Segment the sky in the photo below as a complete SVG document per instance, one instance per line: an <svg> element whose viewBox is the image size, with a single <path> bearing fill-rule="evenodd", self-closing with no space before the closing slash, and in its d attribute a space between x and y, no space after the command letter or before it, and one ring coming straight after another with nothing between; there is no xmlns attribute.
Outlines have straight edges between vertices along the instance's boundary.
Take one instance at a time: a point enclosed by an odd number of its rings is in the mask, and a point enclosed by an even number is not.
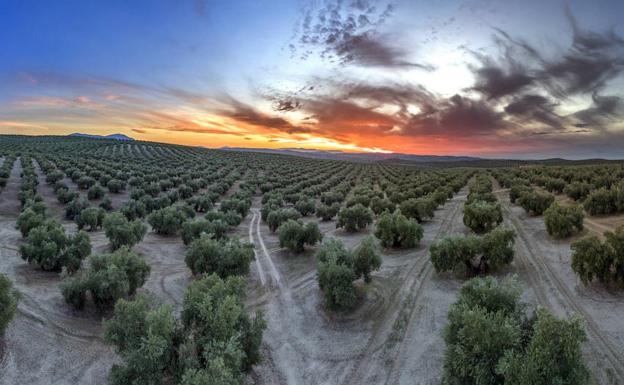
<svg viewBox="0 0 624 385"><path fill-rule="evenodd" d="M328 150L525 158L624 158L624 0L508 0L313 0L108 0L60 0L54 1L0 0L0 134L61 135L77 132L97 134L121 133L143 140L212 147L310 148Z"/></svg>

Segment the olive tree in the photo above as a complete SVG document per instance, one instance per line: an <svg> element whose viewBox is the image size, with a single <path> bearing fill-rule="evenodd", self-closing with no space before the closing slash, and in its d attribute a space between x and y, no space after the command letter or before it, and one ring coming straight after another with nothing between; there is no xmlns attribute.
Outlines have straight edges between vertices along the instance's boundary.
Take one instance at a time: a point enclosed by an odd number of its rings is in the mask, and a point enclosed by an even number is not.
<svg viewBox="0 0 624 385"><path fill-rule="evenodd" d="M98 184L95 185L88 189L87 194L87 198L90 200L94 200L103 198L105 194L105 190Z"/></svg>
<svg viewBox="0 0 624 385"><path fill-rule="evenodd" d="M68 236L65 232L64 228L57 222L52 220L48 220L41 225L31 229L24 242L19 249L22 258L30 263L34 263L44 270L53 271L60 271L64 268L71 272L76 270L80 267L81 261L89 255L91 251L91 246L89 238L87 234L81 231L73 235Z"/></svg>
<svg viewBox="0 0 624 385"><path fill-rule="evenodd" d="M75 218L79 231L88 225L88 231L92 231L98 228L102 227L104 219L106 215L104 208L94 207L90 207L81 211Z"/></svg>
<svg viewBox="0 0 624 385"><path fill-rule="evenodd" d="M447 316L448 322L442 333L446 348L443 359L442 384L507 384L536 385L561 384L584 385L590 379L582 357L581 345L586 339L582 319L574 314L569 320L557 318L546 309L538 308L533 315L526 312L526 305L520 302L522 292L515 277L499 281L491 277L471 279L462 286L456 302L450 306Z"/></svg>
<svg viewBox="0 0 624 385"><path fill-rule="evenodd" d="M512 262L514 254L515 233L511 229L497 228L481 237L472 235L467 236L461 235L455 235L446 237L430 246L431 261L437 272L441 272L454 270L461 266L467 274L483 274L499 268Z"/></svg>
<svg viewBox="0 0 624 385"><path fill-rule="evenodd" d="M251 262L255 257L253 245L241 242L237 238L226 240L223 239L219 240L215 239L209 234L203 233L200 237L192 242L186 254L185 260L187 265L191 270L193 274L215 273L221 277L226 278L231 275L246 275L249 271L249 266Z"/></svg>
<svg viewBox="0 0 624 385"><path fill-rule="evenodd" d="M596 279L604 284L611 285L618 287L624 287L624 270L621 263L624 259L624 226L620 226L613 232L604 232L605 241L601 241L597 236L592 236L573 242L571 246L572 250L572 268L579 277L583 283L587 284Z"/></svg>
<svg viewBox="0 0 624 385"><path fill-rule="evenodd" d="M409 219L398 210L393 213L386 211L381 214L376 224L375 236L379 239L383 247L406 248L412 248L417 246L424 234L423 228L415 219Z"/></svg>
<svg viewBox="0 0 624 385"><path fill-rule="evenodd" d="M336 228L343 228L347 231L352 232L364 229L366 227L373 222L373 216L371 210L359 203L353 206L341 208L337 215L339 216L336 224Z"/></svg>
<svg viewBox="0 0 624 385"><path fill-rule="evenodd" d="M576 232L579 232L583 230L583 222L584 216L582 207L578 205L572 205L564 206L554 203L544 212L544 219L546 228L549 234L558 238L564 238L569 236Z"/></svg>
<svg viewBox="0 0 624 385"><path fill-rule="evenodd" d="M302 214L297 210L293 208L281 208L271 211L268 215L266 221L269 228L274 233L280 225L285 222L289 220L296 220L301 218Z"/></svg>
<svg viewBox="0 0 624 385"><path fill-rule="evenodd" d="M381 267L382 261L381 256L377 253L377 249L374 238L371 236L367 236L361 241L359 245L354 248L352 252L352 261L353 267L356 277L362 276L365 282L368 283L371 281L370 274L373 271L377 270Z"/></svg>
<svg viewBox="0 0 624 385"><path fill-rule="evenodd" d="M316 216L320 218L324 221L328 221L335 217L340 209L340 203L332 203L331 205L327 205L321 202L316 208Z"/></svg>
<svg viewBox="0 0 624 385"><path fill-rule="evenodd" d="M83 307L87 292L89 292L97 308L103 310L111 307L117 300L134 294L139 287L143 286L150 272L150 267L141 256L133 252L125 246L109 254L91 255L88 269L79 271L75 276L66 277L61 284L61 291L67 303L78 309Z"/></svg>
<svg viewBox="0 0 624 385"><path fill-rule="evenodd" d="M524 208L527 213L534 215L540 215L553 203L555 198L552 194L535 191L530 191L522 194L517 200L520 206Z"/></svg>
<svg viewBox="0 0 624 385"><path fill-rule="evenodd" d="M45 215L40 214L35 212L32 208L28 207L21 212L16 221L16 226L20 231L23 237L26 237L32 229L37 227L41 225L45 222Z"/></svg>
<svg viewBox="0 0 624 385"><path fill-rule="evenodd" d="M433 218L435 209L436 209L437 205L434 200L428 198L422 197L420 198L411 198L403 202L399 206L399 208L402 213L409 218L415 219L419 222L423 222L432 218Z"/></svg>
<svg viewBox="0 0 624 385"><path fill-rule="evenodd" d="M13 288L12 283L6 275L0 273L0 339L3 338L7 327L15 315L17 308L17 303L20 295Z"/></svg>
<svg viewBox="0 0 624 385"><path fill-rule="evenodd" d="M593 191L589 194L583 203L584 208L589 215L601 215L613 213L617 211L617 195L616 190L604 188L604 187Z"/></svg>
<svg viewBox="0 0 624 385"><path fill-rule="evenodd" d="M142 221L137 219L132 221L127 220L125 216L120 213L115 212L107 215L103 222L105 233L110 242L112 250L116 250L123 246L131 248L142 240L147 230L147 228Z"/></svg>
<svg viewBox="0 0 624 385"><path fill-rule="evenodd" d="M148 218L148 222L152 227L156 233L166 235L172 235L177 233L181 229L182 225L187 218L184 212L176 207L172 206L157 210L150 214Z"/></svg>
<svg viewBox="0 0 624 385"><path fill-rule="evenodd" d="M464 205L464 212L463 223L469 228L477 233L482 233L489 232L503 221L502 209L499 203L492 203L484 201L475 201L472 203Z"/></svg>
<svg viewBox="0 0 624 385"><path fill-rule="evenodd" d="M295 208L302 216L306 216L311 215L315 213L316 207L315 203L313 199L309 197L303 197L295 203Z"/></svg>
<svg viewBox="0 0 624 385"><path fill-rule="evenodd" d="M313 246L314 245L322 240L322 236L316 222L310 222L304 225L303 223L291 219L283 223L278 227L277 232L280 244L280 247L283 247L295 252L303 252L305 245Z"/></svg>
<svg viewBox="0 0 624 385"><path fill-rule="evenodd" d="M223 219L219 219L209 220L205 218L197 218L195 219L188 219L183 223L181 235L182 235L183 244L188 245L203 234L207 234L216 239L221 239L225 237L229 228L229 224Z"/></svg>

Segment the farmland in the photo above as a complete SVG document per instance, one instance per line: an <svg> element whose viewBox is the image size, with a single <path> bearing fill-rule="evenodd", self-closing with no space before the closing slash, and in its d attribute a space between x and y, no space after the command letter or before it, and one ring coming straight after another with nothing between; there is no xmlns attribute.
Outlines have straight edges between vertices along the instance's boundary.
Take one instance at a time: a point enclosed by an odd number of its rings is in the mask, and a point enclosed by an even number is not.
<svg viewBox="0 0 624 385"><path fill-rule="evenodd" d="M214 375L228 384L439 384L446 377L449 313L470 277L492 275L500 281L515 275L521 301L533 310L538 304L563 320L580 318L586 338L582 342L582 359L588 370L590 384L624 384L624 278L620 261L624 234L615 230L624 223L624 168L622 164L530 165L490 168L325 160L256 152L226 151L147 142L81 138L0 136L0 270L18 291L17 310L1 341L0 384L87 384L123 383L149 370L162 383L199 384ZM581 241L592 235L614 262L598 272L591 253L581 253ZM454 254L466 244L467 257L462 260ZM140 326L123 331L131 320Z"/></svg>

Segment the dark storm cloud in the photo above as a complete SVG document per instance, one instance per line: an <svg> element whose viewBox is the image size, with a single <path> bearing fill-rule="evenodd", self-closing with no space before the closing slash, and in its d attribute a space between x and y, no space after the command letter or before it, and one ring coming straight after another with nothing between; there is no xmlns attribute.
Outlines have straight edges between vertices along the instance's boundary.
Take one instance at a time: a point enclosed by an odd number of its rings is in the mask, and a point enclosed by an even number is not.
<svg viewBox="0 0 624 385"><path fill-rule="evenodd" d="M525 73L519 71L514 73L507 73L501 68L491 66L477 69L475 72L476 80L476 84L473 89L483 94L489 99L496 99L505 96L515 94L530 85L533 81L533 77Z"/></svg>
<svg viewBox="0 0 624 385"><path fill-rule="evenodd" d="M560 129L564 128L565 123L565 119L557 114L555 110L558 104L543 96L534 94L528 94L516 98L504 108L506 113L516 118L523 123L530 122L539 122L551 127Z"/></svg>
<svg viewBox="0 0 624 385"><path fill-rule="evenodd" d="M310 6L304 10L299 32L294 42L290 44L291 51L297 52L302 59L306 59L311 55L317 52L324 59L343 64L352 64L367 67L394 67L417 68L425 70L431 70L432 66L421 63L417 63L409 59L409 52L403 48L391 44L392 38L379 32L378 28L392 15L394 8L393 4L377 1L357 0L349 2L339 1L324 2L320 7Z"/></svg>
<svg viewBox="0 0 624 385"><path fill-rule="evenodd" d="M601 89L624 70L624 39L617 35L613 29L601 33L582 29L569 10L567 14L572 31L572 40L570 46L556 57L547 59L537 48L525 41L511 36L503 30L496 29L495 43L502 52L496 67L492 66L494 59L483 55L477 58L483 63L481 68L474 68L477 83L474 88L488 97L497 97L515 94L522 91L531 84L546 90L556 98L565 98L573 95L590 94ZM520 58L522 63L517 63Z"/></svg>
<svg viewBox="0 0 624 385"><path fill-rule="evenodd" d="M434 103L423 105L420 113L414 114L406 126L404 134L411 135L434 134L442 135L449 134L457 138L483 134L491 134L508 127L508 123L503 118L503 114L497 111L488 103L482 100L475 100L457 94L447 99L438 100Z"/></svg>
<svg viewBox="0 0 624 385"><path fill-rule="evenodd" d="M272 129L291 134L300 133L307 133L310 131L308 128L294 125L287 120L283 118L275 116L271 116L261 112L248 105L230 97L225 100L227 107L216 112L220 115L227 117L237 122L251 125L267 129Z"/></svg>
<svg viewBox="0 0 624 385"><path fill-rule="evenodd" d="M620 119L624 116L624 104L621 97L615 96L601 96L597 94L592 95L593 105L587 109L581 110L573 114L572 117L580 122L575 124L576 127L590 127L603 128L608 123Z"/></svg>

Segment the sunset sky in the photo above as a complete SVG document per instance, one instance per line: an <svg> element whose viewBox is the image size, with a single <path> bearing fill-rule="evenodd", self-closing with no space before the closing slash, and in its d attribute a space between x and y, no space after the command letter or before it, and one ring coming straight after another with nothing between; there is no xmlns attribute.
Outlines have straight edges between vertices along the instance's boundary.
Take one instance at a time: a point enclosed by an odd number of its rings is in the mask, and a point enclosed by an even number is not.
<svg viewBox="0 0 624 385"><path fill-rule="evenodd" d="M408 0L391 2L364 0L291 1L281 0L166 0L54 1L0 0L0 134L55 135L79 132L98 134L124 133L137 139L213 147L313 148L365 152L385 151L402 153L526 158L565 157L624 158L624 0L537 1L467 0Z"/></svg>

